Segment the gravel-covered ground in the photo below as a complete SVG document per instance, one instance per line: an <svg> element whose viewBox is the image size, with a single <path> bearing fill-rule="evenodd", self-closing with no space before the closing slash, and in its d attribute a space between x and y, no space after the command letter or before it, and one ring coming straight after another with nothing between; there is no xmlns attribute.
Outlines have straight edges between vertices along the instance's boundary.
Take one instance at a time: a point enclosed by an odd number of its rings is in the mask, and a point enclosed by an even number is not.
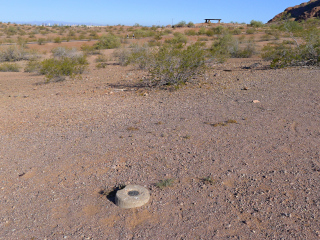
<svg viewBox="0 0 320 240"><path fill-rule="evenodd" d="M269 239L320 239L320 233L320 73L320 69L300 68L277 70L245 70L241 67L253 64L233 59L228 64L217 66L204 77L200 84L189 84L175 91L138 88L135 84L145 74L126 67L109 65L104 69L91 71L81 80L69 80L62 82L43 84L43 77L25 73L0 73L0 239ZM115 187L131 183L146 186L151 192L151 201L143 207L127 210L118 208L107 196ZM165 179L173 179L173 185L161 189L155 185Z"/></svg>

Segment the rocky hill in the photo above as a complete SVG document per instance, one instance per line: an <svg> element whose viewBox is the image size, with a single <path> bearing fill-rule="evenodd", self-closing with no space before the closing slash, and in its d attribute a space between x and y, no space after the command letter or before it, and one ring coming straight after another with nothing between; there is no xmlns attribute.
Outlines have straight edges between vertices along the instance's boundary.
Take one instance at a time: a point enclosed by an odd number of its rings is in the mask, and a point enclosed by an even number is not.
<svg viewBox="0 0 320 240"><path fill-rule="evenodd" d="M286 9L281 13L277 15L272 19L268 22L275 22L280 20L283 16L287 14L291 14L291 18L292 18L296 21L307 20L305 19L320 17L320 0L311 0L309 1L293 7L290 7Z"/></svg>

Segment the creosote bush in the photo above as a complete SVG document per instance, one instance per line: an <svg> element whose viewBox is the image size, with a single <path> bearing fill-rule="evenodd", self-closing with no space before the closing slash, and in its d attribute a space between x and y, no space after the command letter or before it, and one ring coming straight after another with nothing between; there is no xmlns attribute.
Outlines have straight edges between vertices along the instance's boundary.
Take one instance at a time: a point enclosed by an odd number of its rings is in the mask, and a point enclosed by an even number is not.
<svg viewBox="0 0 320 240"><path fill-rule="evenodd" d="M175 45L164 45L154 52L150 61L147 67L152 77L149 83L151 85L161 86L164 85L176 85L183 84L190 80L194 76L203 73L205 66L205 55L204 51L199 44L193 44L184 49L175 48Z"/></svg>
<svg viewBox="0 0 320 240"><path fill-rule="evenodd" d="M248 58L252 56L254 54L255 50L255 46L253 42L251 41L247 42L246 46L241 48L240 48L239 44L239 40L235 38L230 34L224 34L218 38L212 45L210 50L213 57L216 61L222 63L226 61L227 59L231 57L236 58Z"/></svg>
<svg viewBox="0 0 320 240"><path fill-rule="evenodd" d="M65 80L66 77L74 78L78 76L84 72L88 64L87 60L85 55L80 52L77 52L76 49L69 49L60 47L52 50L53 58L43 60L42 62L36 61L30 61L25 68L25 72L37 72L46 76L46 82L53 81L60 81Z"/></svg>
<svg viewBox="0 0 320 240"><path fill-rule="evenodd" d="M6 63L8 62L0 64L0 72L19 72L19 70L20 66L16 63Z"/></svg>
<svg viewBox="0 0 320 240"><path fill-rule="evenodd" d="M279 44L270 44L264 47L262 51L262 58L265 60L271 60L270 68L281 68L293 66L320 65L320 31L317 29L306 29L305 31L297 33L302 36L303 42L301 43L298 42L293 32L288 32L292 39L292 41L285 41Z"/></svg>
<svg viewBox="0 0 320 240"><path fill-rule="evenodd" d="M190 80L191 78L204 72L205 68L205 52L203 49L201 44L196 43L187 47L181 48L177 48L175 44L165 44L156 48L151 48L145 45L132 48L130 53L126 52L125 59L126 64L132 64L136 65L141 69L147 70L150 74L151 78L147 82L149 86L178 85L183 84Z"/></svg>
<svg viewBox="0 0 320 240"><path fill-rule="evenodd" d="M15 46L11 46L9 47L4 49L0 49L0 62L10 61L16 61L27 60L28 58L27 52L25 51L23 47Z"/></svg>
<svg viewBox="0 0 320 240"><path fill-rule="evenodd" d="M97 43L93 46L95 50L96 49L111 49L120 47L121 43L120 38L113 34L109 33L110 34L101 36Z"/></svg>

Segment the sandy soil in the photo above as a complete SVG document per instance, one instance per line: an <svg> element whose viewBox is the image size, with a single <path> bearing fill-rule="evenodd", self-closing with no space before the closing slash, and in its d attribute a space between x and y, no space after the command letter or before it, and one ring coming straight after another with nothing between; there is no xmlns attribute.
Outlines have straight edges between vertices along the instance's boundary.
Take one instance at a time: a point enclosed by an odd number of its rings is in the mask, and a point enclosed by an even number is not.
<svg viewBox="0 0 320 240"><path fill-rule="evenodd" d="M257 60L232 60L225 64L216 66L197 84L189 84L176 91L139 88L137 84L145 73L133 71L130 67L109 65L104 69L93 69L80 80L69 80L62 82L43 84L43 77L27 73L0 73L0 239L320 239L320 233L320 106L320 69L299 68L279 70L243 70L243 66L249 66ZM146 205L136 209L123 210L118 207L106 195L116 187L128 183L146 186L150 191L152 200ZM161 189L155 186L160 180L174 179L173 186Z"/></svg>

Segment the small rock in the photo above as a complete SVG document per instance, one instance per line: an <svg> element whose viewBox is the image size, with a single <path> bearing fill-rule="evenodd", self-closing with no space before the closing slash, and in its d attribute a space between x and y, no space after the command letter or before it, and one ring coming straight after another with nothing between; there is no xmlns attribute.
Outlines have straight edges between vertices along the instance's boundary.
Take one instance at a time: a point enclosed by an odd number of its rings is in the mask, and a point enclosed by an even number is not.
<svg viewBox="0 0 320 240"><path fill-rule="evenodd" d="M254 100L251 102L256 103L260 103L260 101L258 100Z"/></svg>

